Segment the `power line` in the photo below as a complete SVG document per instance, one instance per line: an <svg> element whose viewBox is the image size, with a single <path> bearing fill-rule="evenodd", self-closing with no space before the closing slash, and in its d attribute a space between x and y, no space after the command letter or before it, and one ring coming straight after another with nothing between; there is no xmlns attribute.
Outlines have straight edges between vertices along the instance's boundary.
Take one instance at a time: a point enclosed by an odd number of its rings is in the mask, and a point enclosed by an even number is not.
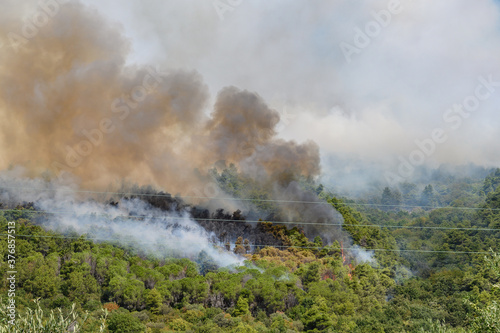
<svg viewBox="0 0 500 333"><path fill-rule="evenodd" d="M173 198L177 197L170 194L162 194L127 192L99 191L68 189L53 189L29 187L0 186L0 189L11 189L32 190L46 192L69 192L76 193L99 194L110 194L128 196L162 197ZM399 208L397 207L406 208L418 208L441 209L475 210L473 211L482 210L500 211L500 208L465 207L445 206L413 205L400 205L360 203L348 202L338 202L334 205L376 207ZM296 203L307 204L328 205L332 205L332 203L325 201L313 201L291 200L268 199L248 198L219 197L211 196L182 196L178 199L188 198L193 199L212 199L232 201L274 202L279 203Z"/></svg>
<svg viewBox="0 0 500 333"><path fill-rule="evenodd" d="M88 213L84 215L95 216L104 216L110 218L137 219L162 220L169 219L186 220L193 220L199 222L209 221L216 222L252 223L265 223L282 224L305 225L335 226L364 227L392 228L401 229L420 229L443 230L457 230L480 231L500 231L500 228L463 227L422 226L389 225L371 224L357 224L335 223L324 223L300 221L278 221L256 220L243 220L227 219L205 218L186 217L178 216L151 216L129 215L114 215L103 213ZM75 215L75 212L69 211L53 211L55 212L25 210L7 209L0 209L0 211L17 211L41 214L66 215Z"/></svg>
<svg viewBox="0 0 500 333"><path fill-rule="evenodd" d="M363 249L367 251L392 252L407 252L430 253L438 253L461 254L491 254L491 252L483 251L462 251L440 250L421 250L399 249L386 249L377 248L373 249ZM327 247L307 246L293 246L282 245L260 244L252 244L253 248L260 247L290 248L291 248L324 250L323 249L331 250ZM48 238L71 239L78 239L82 236L66 236L44 235L22 235L16 234L14 235L2 233L0 236L4 237L7 236L21 237L38 238ZM119 241L119 239L116 239L85 237L85 240L110 241L108 242ZM359 247L344 247L343 250L359 250ZM152 244L149 242L134 242L140 244ZM169 244L173 243L169 239ZM181 241L176 242L181 244Z"/></svg>
<svg viewBox="0 0 500 333"><path fill-rule="evenodd" d="M468 254L491 254L491 252L479 251L457 251L435 250L416 250L394 249L377 249L362 248L366 251L399 252L412 252L435 253L445 253ZM267 246L274 247L296 248L313 249L325 249L325 247L321 248L322 247L313 247L291 246L282 246L268 245ZM359 248L353 247L348 248L344 247L343 250L359 250ZM267 245L254 245L255 246L265 246Z"/></svg>

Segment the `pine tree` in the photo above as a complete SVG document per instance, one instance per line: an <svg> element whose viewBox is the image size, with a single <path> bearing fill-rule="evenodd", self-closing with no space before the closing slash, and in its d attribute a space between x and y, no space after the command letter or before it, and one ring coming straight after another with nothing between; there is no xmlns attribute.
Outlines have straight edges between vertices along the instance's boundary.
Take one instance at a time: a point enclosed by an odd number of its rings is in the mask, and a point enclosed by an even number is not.
<svg viewBox="0 0 500 333"><path fill-rule="evenodd" d="M163 298L159 291L155 288L152 288L146 297L146 305L148 309L150 309L153 314L158 314L163 301Z"/></svg>
<svg viewBox="0 0 500 333"><path fill-rule="evenodd" d="M249 305L247 299L241 296L238 299L236 306L233 312L233 316L241 316L246 315L250 313L249 309Z"/></svg>
<svg viewBox="0 0 500 333"><path fill-rule="evenodd" d="M242 255L246 253L246 251L242 244L243 244L243 239L240 235L240 237L238 237L235 243L234 253L237 254Z"/></svg>
<svg viewBox="0 0 500 333"><path fill-rule="evenodd" d="M433 187L429 183L424 189L421 195L420 205L425 206L424 208L435 207L436 205L436 200L434 191Z"/></svg>
<svg viewBox="0 0 500 333"><path fill-rule="evenodd" d="M246 253L248 253L252 250L251 249L250 243L248 239L245 239L243 243Z"/></svg>

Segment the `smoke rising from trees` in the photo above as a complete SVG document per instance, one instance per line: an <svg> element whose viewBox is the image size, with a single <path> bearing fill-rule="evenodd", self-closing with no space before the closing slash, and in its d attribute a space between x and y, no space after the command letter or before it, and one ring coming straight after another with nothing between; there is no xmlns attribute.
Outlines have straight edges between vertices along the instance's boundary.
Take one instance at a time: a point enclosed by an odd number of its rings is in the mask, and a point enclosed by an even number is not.
<svg viewBox="0 0 500 333"><path fill-rule="evenodd" d="M55 185L91 190L107 190L124 181L144 185L149 184L173 193L186 194L210 181L208 170L218 162L234 163L245 176L271 191L273 198L286 201L278 204L282 216L294 221L322 223L341 222L342 218L331 206L325 207L314 193L298 185L299 178L313 180L321 174L319 148L312 140L303 143L277 138L275 129L280 120L279 113L268 106L262 97L256 93L230 86L220 90L212 108L209 104L209 91L200 74L195 71L171 69L163 70L150 65L127 65L126 60L130 50L130 44L118 27L109 23L93 10L77 1L58 5L57 11L33 38L12 45L12 30L16 25L23 26L22 18L0 22L1 36L9 36L4 42L11 44L0 51L0 114L5 121L0 124L2 156L0 162L1 169L14 168L9 175L15 175L17 184L23 183L23 177L50 187ZM96 204L76 204L64 196L47 200L44 195L36 196L11 188L4 195L35 203L37 207L50 212L64 209L83 212L84 218L63 217L51 221L58 227L71 225L80 232L96 230L88 218L89 214L103 212L105 208ZM116 234L116 228L133 230L123 237L142 234L129 221L117 223L107 221L106 230ZM345 241L349 238L340 228L327 232L318 228L307 227L314 235L324 232L329 241L336 239ZM303 200L320 203L306 209L299 204L286 203ZM148 235L153 235L160 224L147 222ZM153 208L146 214L147 207L139 208L148 216L157 213ZM199 240L202 231L189 229ZM164 229L168 229L169 223L163 222Z"/></svg>

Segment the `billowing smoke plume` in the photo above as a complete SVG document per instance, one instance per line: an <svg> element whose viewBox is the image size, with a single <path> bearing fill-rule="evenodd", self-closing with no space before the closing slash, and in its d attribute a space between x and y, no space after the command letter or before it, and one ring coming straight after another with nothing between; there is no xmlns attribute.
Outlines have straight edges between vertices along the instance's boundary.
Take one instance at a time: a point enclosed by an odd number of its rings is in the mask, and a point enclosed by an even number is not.
<svg viewBox="0 0 500 333"><path fill-rule="evenodd" d="M322 205L313 192L302 188L297 182L300 178L313 179L320 174L319 147L313 142L298 143L277 138L275 129L281 117L258 94L233 87L223 88L218 94L212 110L209 104L209 92L199 73L193 71L162 69L150 66L127 65L126 60L130 50L130 43L122 34L119 27L109 24L94 11L78 2L54 3L52 16L28 38L12 32L24 25L21 16L9 15L10 6L2 15L10 19L0 20L0 39L4 46L0 51L0 116L1 146L0 169L21 165L25 177L44 177L62 184L75 184L84 189L105 189L124 180L140 184L152 184L167 191L189 196L195 188L203 188L209 179L208 169L217 162L233 163L246 175L258 183L273 189L274 199L281 200L282 214L297 222L341 223L342 219L331 206ZM146 218L143 224L151 235L156 232L168 243L173 218L182 218L181 238L192 232L190 240L207 248L200 240L204 236L186 216L163 217L157 223L157 212L138 202L127 202L107 213L116 216L127 211L138 210L155 219ZM95 227L89 218L69 217L57 222L57 226L71 225L82 233L91 228L100 233L118 235L118 230L126 230L124 236L146 235L136 229L129 220L114 219L101 229ZM98 212L109 211L100 206L87 207L64 200L58 201L35 198L36 206L49 211L65 207L71 211ZM337 226L326 234L329 239L346 240L346 236ZM319 202L313 209L305 209L298 201ZM314 234L321 234L322 230L310 228ZM161 241L156 236L148 242Z"/></svg>
<svg viewBox="0 0 500 333"><path fill-rule="evenodd" d="M1 49L0 90L0 111L3 121L0 125L2 134L2 166L23 165L35 176L44 172L57 177L73 176L85 187L101 187L123 179L129 179L139 183L151 183L181 194L200 180L199 172L204 173L207 167L220 160L246 165L255 176L271 178L290 172L316 177L319 172L319 149L314 143L301 144L275 139L274 127L279 121L279 113L270 109L257 94L231 87L223 89L218 95L213 111L207 117L208 89L197 72L171 70L166 73L152 67L126 66L125 62L129 49L129 44L116 27L112 26L81 4L71 2L60 6L59 11L32 39L15 44L9 39L2 41L10 47ZM0 26L1 36L9 36L9 30L14 25L2 26L3 20Z"/></svg>

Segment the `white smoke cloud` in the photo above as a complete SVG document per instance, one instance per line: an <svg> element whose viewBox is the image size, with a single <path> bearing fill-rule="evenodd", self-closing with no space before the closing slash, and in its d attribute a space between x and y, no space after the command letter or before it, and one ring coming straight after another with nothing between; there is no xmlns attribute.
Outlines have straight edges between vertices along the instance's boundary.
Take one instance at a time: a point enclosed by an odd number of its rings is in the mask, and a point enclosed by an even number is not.
<svg viewBox="0 0 500 333"><path fill-rule="evenodd" d="M122 246L129 246L153 256L162 257L170 256L185 257L195 260L201 251L205 251L214 261L219 266L242 265L244 258L237 256L232 253L215 247L210 241L211 235L207 232L192 219L187 211L179 212L168 212L155 208L139 199L121 200L118 205L114 206L95 200L89 200L88 193L82 201L77 198L78 192L73 192L76 188L48 182L41 179L30 179L23 176L23 171L20 167L0 174L0 202L15 204L22 202L33 202L36 209L48 213L47 218L42 221L44 228L63 233L74 232L80 235L86 234L89 238L99 242L115 242Z"/></svg>
<svg viewBox="0 0 500 333"><path fill-rule="evenodd" d="M356 261L358 264L365 263L369 263L375 266L376 262L376 261L374 257L374 251L368 250L366 250L357 245L353 245L349 250L350 253L354 256Z"/></svg>

